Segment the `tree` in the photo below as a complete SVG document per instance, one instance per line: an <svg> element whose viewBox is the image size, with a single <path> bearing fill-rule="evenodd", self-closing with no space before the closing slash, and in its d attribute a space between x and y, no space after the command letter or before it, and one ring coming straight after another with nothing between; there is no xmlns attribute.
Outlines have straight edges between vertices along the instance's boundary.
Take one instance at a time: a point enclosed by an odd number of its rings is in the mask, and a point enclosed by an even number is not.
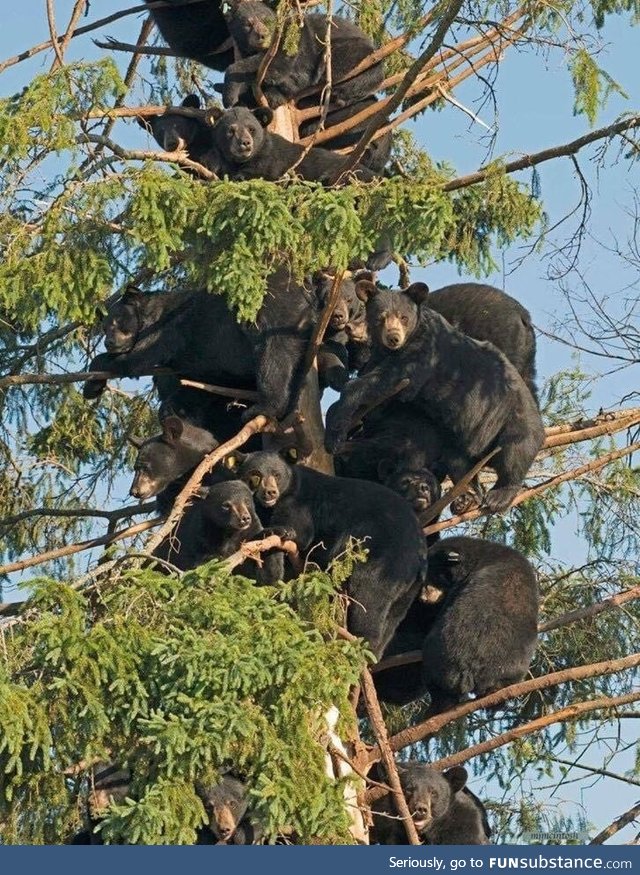
<svg viewBox="0 0 640 875"><path fill-rule="evenodd" d="M83 401L78 390L94 338L94 310L130 283L149 289L197 286L225 296L243 320L255 316L273 267L286 262L298 278L329 265L338 277L354 259L363 259L383 232L392 237L402 282L413 264L450 261L465 275L487 275L509 243L544 237L545 215L535 172L526 182L513 174L563 156L575 157L592 144L622 144L632 162L640 117L631 114L574 140L512 160L494 158L467 175L432 159L403 123L416 116L434 126L438 117L424 110L460 104L454 89L472 79L479 102L500 99L495 77L503 52L566 52L575 89L575 110L594 124L599 107L618 86L596 61L597 33L610 15L639 14L629 2L511 6L453 2L437 4L425 14L414 4L355 4L354 13L387 57L385 92L349 162L390 126L396 136L390 176L381 182L325 188L310 183L217 180L181 155L141 147L125 120L160 113L176 93L194 88L210 100L213 73L162 52L145 17L135 44L110 41L97 61L67 62L67 54L118 19L133 33L131 9L79 26L87 2L75 0L62 30L49 4L49 41L0 64L0 73L42 50L51 53L51 71L25 80L23 91L0 102L3 173L0 196L1 395L2 408L0 506L5 581L26 568L38 568L27 603L2 605L0 674L1 773L0 830L3 841L61 842L79 827L93 764L106 758L132 768L134 800L110 807L101 825L106 841L193 842L204 815L193 782L212 780L230 763L250 780L252 804L270 840L285 830L304 843L350 841L342 786L325 775L326 714L333 705L341 714L337 735L355 742L358 731L349 691L361 675L369 718L358 727L367 746L346 755L360 777L382 753L397 791L388 753L418 744L418 755L442 766L463 762L506 792L491 805L499 837L506 839L558 826L570 832L582 824L561 822L520 792L529 770L536 769L553 781L592 745L598 759L576 765L610 780L638 781L601 766L599 742L610 723L634 717L634 636L638 623L638 474L629 464L640 413L627 402L616 414L591 417L580 371L557 373L544 390L547 445L508 516L488 519L474 512L426 528L446 530L456 525L512 544L540 562L543 631L531 681L492 695L501 712L481 711L476 701L424 723L424 704L379 714L366 671L366 649L340 632L338 588L358 550L326 574L308 573L282 588L257 588L217 561L180 577L144 563L159 533L146 542L138 537L158 521L129 522L153 509L134 505L103 511L123 495L123 473L133 462L128 436L156 431L149 384L125 389L115 382L97 407ZM549 559L554 523L573 511L580 515L583 562ZM637 365L633 335L601 308L588 336L610 358L611 344L626 343L627 363ZM277 122L294 137L298 115L289 106ZM198 477L185 489L161 533L178 517ZM307 419L320 413L312 382L306 398ZM576 317L565 327L574 343L586 324ZM345 762L333 741L328 746L336 775ZM71 558L90 550L89 572Z"/></svg>

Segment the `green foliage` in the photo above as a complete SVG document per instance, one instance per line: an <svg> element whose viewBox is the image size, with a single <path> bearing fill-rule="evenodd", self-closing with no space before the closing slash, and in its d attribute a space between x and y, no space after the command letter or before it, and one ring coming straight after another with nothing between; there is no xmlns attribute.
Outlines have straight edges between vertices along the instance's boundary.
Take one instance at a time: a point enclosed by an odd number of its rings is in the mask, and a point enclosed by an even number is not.
<svg viewBox="0 0 640 875"><path fill-rule="evenodd" d="M64 770L77 763L110 758L133 771L132 799L110 808L102 826L108 840L147 843L192 843L204 814L194 791L194 782L204 776L211 779L228 762L250 781L253 807L270 837L289 826L304 840L349 841L340 786L325 778L323 752L319 740L325 730L323 716L332 703L348 714L347 694L365 662L361 646L335 638L331 597L347 569L336 567L332 576L315 573L281 589L261 588L242 578L228 575L215 561L177 579L148 570L124 573L102 590L97 600L50 579L36 582L30 604L38 616L20 627L0 668L0 715L3 727L0 761L4 779L0 813L4 841L58 841L76 826L78 794L83 788L64 778ZM43 773L57 776L56 818L50 819L51 795L34 796L32 783ZM293 611L289 602L305 606L300 615ZM324 620L312 624L303 614Z"/></svg>
<svg viewBox="0 0 640 875"><path fill-rule="evenodd" d="M592 125L595 121L599 110L604 105L613 91L625 97L627 96L619 84L615 82L607 72L598 66L593 57L584 49L580 49L572 57L570 67L575 92L574 115L585 114Z"/></svg>

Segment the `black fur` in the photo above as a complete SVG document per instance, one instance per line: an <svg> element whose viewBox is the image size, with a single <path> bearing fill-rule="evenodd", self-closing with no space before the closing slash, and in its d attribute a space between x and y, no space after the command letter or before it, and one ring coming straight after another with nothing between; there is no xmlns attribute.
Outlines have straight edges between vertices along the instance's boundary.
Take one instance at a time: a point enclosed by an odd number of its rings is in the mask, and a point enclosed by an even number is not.
<svg viewBox="0 0 640 875"><path fill-rule="evenodd" d="M190 292L182 291L148 294L130 290L109 310L103 324L107 352L93 359L89 369L110 371L119 376L133 377L148 373L154 367L169 367L182 377L232 387L256 387L261 400L243 414L245 420L261 413L278 420L290 412L296 402L306 349L316 315L314 293L294 283L286 270L280 269L269 278L267 293L255 324L239 324L222 297L202 291ZM85 382L84 396L91 399L99 396L106 385L104 380Z"/></svg>
<svg viewBox="0 0 640 875"><path fill-rule="evenodd" d="M187 6L175 1L175 9L170 7L151 9L151 14L163 38L178 56L193 59L212 69L222 72L234 61L234 54L227 25L221 10L221 0L205 0Z"/></svg>
<svg viewBox="0 0 640 875"><path fill-rule="evenodd" d="M153 554L184 571L191 569L212 558L227 558L237 551L245 541L258 540L263 536L263 527L256 513L252 495L245 483L239 480L226 480L209 485L203 489L204 497L195 501L187 508L180 521L177 531L159 545ZM255 562L248 560L234 569L234 573L256 580L263 584L273 583L283 576L283 559L280 551L270 551L265 555L263 567L259 567Z"/></svg>
<svg viewBox="0 0 640 875"><path fill-rule="evenodd" d="M306 155L304 147L266 129L273 117L271 109L261 108L252 110L242 107L236 107L225 112L212 128L213 149L207 161L207 166L219 175L225 175L234 180L263 179L276 182L290 170L305 180L328 183L338 176L346 161L345 157L325 149L313 147ZM375 175L365 167L360 166L352 174L363 181L370 181Z"/></svg>
<svg viewBox="0 0 640 875"><path fill-rule="evenodd" d="M499 289L488 285L476 283L460 283L446 286L429 294L427 302L430 308L441 314L454 328L477 340L491 342L509 359L521 376L537 403L536 370L536 340L529 311L516 300Z"/></svg>
<svg viewBox="0 0 640 875"><path fill-rule="evenodd" d="M224 775L216 785L205 786L200 783L196 784L196 790L202 802L209 820L209 831L214 843L239 845L260 843L261 832L251 820L249 809L249 803L246 785L238 779L230 775Z"/></svg>
<svg viewBox="0 0 640 875"><path fill-rule="evenodd" d="M170 152L183 149L193 161L202 162L211 149L212 143L212 126L203 119L184 115L172 111L172 107L168 107L164 115L138 118L140 126L151 132L158 145L164 150ZM200 107L200 101L197 95L191 94L184 99L181 106L195 109Z"/></svg>
<svg viewBox="0 0 640 875"><path fill-rule="evenodd" d="M353 634L366 638L373 652L379 657L418 591L424 577L425 543L418 523L409 505L396 494L377 484L332 477L301 466L289 466L277 454L260 452L243 457L235 454L227 462L253 490L260 515L266 528L283 529L297 544L302 556L324 568L345 550L351 537L366 540L364 545L369 551L367 563L357 563L345 588L351 600L347 615L348 628Z"/></svg>
<svg viewBox="0 0 640 875"><path fill-rule="evenodd" d="M401 785L418 834L425 845L471 844L489 844L490 832L485 810L481 801L465 787L467 776L465 768L455 767L442 773L416 760L397 764ZM391 796L387 795L373 804L373 827L370 835L372 843L400 845L409 844L403 824L397 817Z"/></svg>
<svg viewBox="0 0 640 875"><path fill-rule="evenodd" d="M490 512L500 512L509 507L544 440L544 431L537 405L514 366L492 344L475 341L450 326L448 322L425 303L427 288L418 282L404 292L383 291L362 280L357 289L367 300L367 319L373 346L373 356L363 375L346 385L340 400L327 412L326 448L331 453L343 442L358 411L392 395L403 378L410 384L394 397L397 401L413 403L446 439L449 474L456 483L478 461L494 448L502 448L490 463L498 475L497 484L484 496L483 505Z"/></svg>
<svg viewBox="0 0 640 875"><path fill-rule="evenodd" d="M388 132L370 143L361 161L362 165L368 168L376 174L382 174L390 157L393 137L392 132ZM334 127L352 118L361 112L373 106L378 103L377 98L370 96L340 109L328 113L325 122L325 131L329 132ZM335 150L348 148L354 146L358 142L371 119L370 115L366 120L358 124L350 131L330 138L318 144L326 149ZM319 119L315 118L301 124L299 128L300 137L306 137L312 135L319 127Z"/></svg>
<svg viewBox="0 0 640 875"><path fill-rule="evenodd" d="M327 26L326 15L313 13L305 15L295 54L288 54L284 46L279 46L265 73L262 89L270 107L275 108L295 99L305 90L326 84L327 73L324 55ZM231 4L226 16L228 28L242 58L227 68L223 92L223 102L226 108L253 100L252 86L264 55L271 42L276 25L276 14L265 4L256 0L243 0ZM384 68L381 62L344 82L339 82L364 59L370 56L375 49L373 42L356 24L342 17L333 16L331 29L332 104L338 107L353 103L377 91L384 79Z"/></svg>
<svg viewBox="0 0 640 875"><path fill-rule="evenodd" d="M536 574L530 563L516 550L497 543L466 537L454 537L441 540L429 550L429 584L445 593L442 605L423 642L423 676L431 697L431 711L435 713L451 707L472 693L481 696L523 679L527 672L537 642L538 592Z"/></svg>

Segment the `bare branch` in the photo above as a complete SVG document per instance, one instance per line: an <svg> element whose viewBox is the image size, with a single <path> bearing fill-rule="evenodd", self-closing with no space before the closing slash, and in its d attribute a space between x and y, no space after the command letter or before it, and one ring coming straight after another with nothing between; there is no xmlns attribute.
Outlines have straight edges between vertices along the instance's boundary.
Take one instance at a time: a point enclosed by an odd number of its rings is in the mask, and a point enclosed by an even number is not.
<svg viewBox="0 0 640 875"><path fill-rule="evenodd" d="M626 812L618 817L608 826L599 833L595 838L591 840L590 844L602 844L626 826L640 818L640 802Z"/></svg>
<svg viewBox="0 0 640 875"><path fill-rule="evenodd" d="M554 619L539 625L538 632L543 633L586 619L594 617L601 613L612 609L626 603L640 598L640 585L617 594L593 605L583 608L568 612Z"/></svg>
<svg viewBox="0 0 640 875"><path fill-rule="evenodd" d="M555 487L565 482L579 478L591 472L599 469L618 459L631 454L640 448L640 441L606 454L588 463L555 476L544 481L536 486L524 490L517 495L510 506L512 508L533 497L547 490ZM481 509L475 509L468 512L441 522L432 524L424 528L424 532L428 535L451 528L459 524L485 515Z"/></svg>
<svg viewBox="0 0 640 875"><path fill-rule="evenodd" d="M573 768L577 768L588 772L595 775L599 775L612 778L632 785L640 786L640 781L630 777L623 776L605 769L584 765L577 761L564 760L558 757L554 757L554 762Z"/></svg>
<svg viewBox="0 0 640 875"><path fill-rule="evenodd" d="M208 393L240 400L257 401L259 397L258 393L253 390L224 387L187 379L180 379L181 385L199 389Z"/></svg>
<svg viewBox="0 0 640 875"><path fill-rule="evenodd" d="M154 518L104 536L48 551L26 559L17 561L0 566L0 575L7 574L51 561L83 551L110 544L122 539L134 536L158 525L162 522L161 518Z"/></svg>
<svg viewBox="0 0 640 875"><path fill-rule="evenodd" d="M294 563L298 558L298 548L294 541L286 540L282 540L278 535L273 535L261 540L249 541L242 544L240 548L226 559L225 558L224 564L230 571L249 559L259 562L262 553L274 549L281 550L289 555Z"/></svg>
<svg viewBox="0 0 640 875"><path fill-rule="evenodd" d="M421 845L401 784L397 768L389 742L387 731L371 674L368 669L364 669L361 676L362 691L374 734L376 738L381 757L392 789L395 806L402 820L410 845Z"/></svg>
<svg viewBox="0 0 640 875"><path fill-rule="evenodd" d="M451 0L445 10L433 36L428 46L419 56L406 72L399 87L381 110L374 115L359 141L353 149L335 181L355 168L363 156L367 147L380 126L388 120L390 115L402 102L414 81L428 61L433 57L440 48L448 30L455 19L462 5L463 0Z"/></svg>
<svg viewBox="0 0 640 875"><path fill-rule="evenodd" d="M32 517L89 518L102 518L112 521L133 516L152 512L155 508L155 502L132 505L110 511L90 508L66 508L60 509L43 507L26 510L13 516L0 519L0 531Z"/></svg>
<svg viewBox="0 0 640 875"><path fill-rule="evenodd" d="M602 139L610 138L623 132L640 126L640 116L633 116L605 127L591 132L566 144L548 148L539 152L528 155L504 165L503 169L504 173L511 173L531 167L556 158L575 155L579 150L592 143ZM470 186L485 181L491 174L496 172L495 168L488 168L450 181L443 186L443 190L449 192Z"/></svg>
<svg viewBox="0 0 640 875"><path fill-rule="evenodd" d="M438 732L445 726L473 712L487 708L493 708L509 700L523 696L535 691L549 688L568 682L615 673L640 665L640 652L622 658L566 669L511 685L483 697L458 705L453 708L406 729L391 737L389 741L392 750L397 751ZM380 757L380 751L374 748L369 753L369 762L376 762Z"/></svg>
<svg viewBox="0 0 640 875"><path fill-rule="evenodd" d="M577 703L546 715L528 723L517 727L507 732L453 755L431 763L432 767L442 770L461 764L475 757L494 750L515 740L537 732L553 724L575 719L586 713L603 709L610 710L622 705L640 700L640 690L616 697L605 697Z"/></svg>

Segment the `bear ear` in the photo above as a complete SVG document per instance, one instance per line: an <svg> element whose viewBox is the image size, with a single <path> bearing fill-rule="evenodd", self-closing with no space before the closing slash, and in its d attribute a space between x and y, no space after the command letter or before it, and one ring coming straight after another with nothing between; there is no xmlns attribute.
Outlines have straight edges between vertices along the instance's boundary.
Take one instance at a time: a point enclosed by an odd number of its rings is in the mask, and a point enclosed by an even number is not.
<svg viewBox="0 0 640 875"><path fill-rule="evenodd" d="M273 112L271 108L267 107L258 107L252 111L257 120L258 120L263 128L267 128L273 119Z"/></svg>
<svg viewBox="0 0 640 875"><path fill-rule="evenodd" d="M460 791L466 784L468 775L466 770L462 767L458 766L450 769L444 772L443 775L449 784L453 793Z"/></svg>
<svg viewBox="0 0 640 875"><path fill-rule="evenodd" d="M127 435L126 438L127 442L136 449L139 450L145 442L145 438L133 435Z"/></svg>
<svg viewBox="0 0 640 875"><path fill-rule="evenodd" d="M166 417L162 422L163 438L167 443L172 444L177 443L182 435L184 426L182 421L179 417L171 415Z"/></svg>
<svg viewBox="0 0 640 875"><path fill-rule="evenodd" d="M352 279L356 282L363 280L368 280L374 283L375 277L375 272L365 269L358 269L353 275Z"/></svg>
<svg viewBox="0 0 640 875"><path fill-rule="evenodd" d="M379 289L371 280L365 279L361 279L356 282L355 287L356 294L359 299L366 304L366 303L378 293Z"/></svg>
<svg viewBox="0 0 640 875"><path fill-rule="evenodd" d="M223 467L231 471L237 471L249 455L238 451L234 451L226 456L222 461Z"/></svg>
<svg viewBox="0 0 640 875"><path fill-rule="evenodd" d="M287 462L290 464L296 464L301 460L301 455L297 447L292 446L283 448L279 451L279 455Z"/></svg>
<svg viewBox="0 0 640 875"><path fill-rule="evenodd" d="M402 292L418 305L424 302L427 298L429 294L429 288L425 283L417 282L412 284Z"/></svg>
<svg viewBox="0 0 640 875"><path fill-rule="evenodd" d="M213 127L216 123L224 114L224 110L219 107L215 106L211 106L206 109L206 114L204 120L209 127Z"/></svg>
<svg viewBox="0 0 640 875"><path fill-rule="evenodd" d="M395 462L390 458L384 458L379 461L377 469L379 480L383 483L392 475L396 467Z"/></svg>
<svg viewBox="0 0 640 875"><path fill-rule="evenodd" d="M128 304L132 304L136 306L140 304L145 294L138 288L132 285L128 285L125 290L119 303Z"/></svg>
<svg viewBox="0 0 640 875"><path fill-rule="evenodd" d="M201 107L201 103L200 99L198 95L192 93L186 96L182 101L181 106L185 108L191 108L198 109Z"/></svg>

